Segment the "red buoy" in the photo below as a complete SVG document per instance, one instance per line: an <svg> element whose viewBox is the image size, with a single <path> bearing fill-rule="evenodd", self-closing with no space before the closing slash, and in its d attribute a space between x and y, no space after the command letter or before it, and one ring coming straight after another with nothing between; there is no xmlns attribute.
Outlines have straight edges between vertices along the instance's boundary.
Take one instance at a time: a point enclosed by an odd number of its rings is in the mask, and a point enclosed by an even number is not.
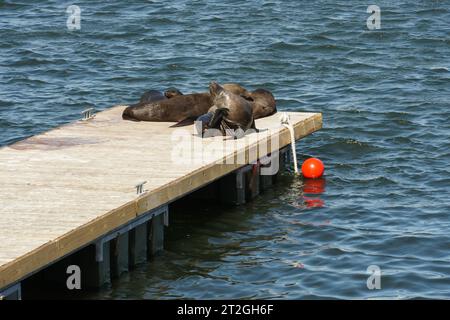
<svg viewBox="0 0 450 320"><path fill-rule="evenodd" d="M322 161L316 158L310 158L306 160L305 160L303 164L301 169L302 169L303 176L306 178L318 178L322 176L324 171L324 166L322 162Z"/></svg>

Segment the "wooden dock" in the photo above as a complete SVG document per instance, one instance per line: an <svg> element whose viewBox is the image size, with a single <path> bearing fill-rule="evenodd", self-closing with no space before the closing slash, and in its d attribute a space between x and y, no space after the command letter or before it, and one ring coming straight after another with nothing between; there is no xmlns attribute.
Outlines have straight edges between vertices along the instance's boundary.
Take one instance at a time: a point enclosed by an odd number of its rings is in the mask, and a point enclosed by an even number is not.
<svg viewBox="0 0 450 320"><path fill-rule="evenodd" d="M181 128L168 128L172 123L157 123L125 121L120 117L125 106L116 106L98 114L90 120L71 123L0 149L0 296L33 274L93 243L103 244L117 236L120 232L106 239L105 236L128 225L131 231L131 223L183 196L245 166L245 163L232 163L242 153L247 164L290 144L289 131L280 124L279 114L257 120L255 125L260 129L266 129L266 135L253 133L239 140L225 140L221 137L203 139L194 135L193 126ZM295 130L296 140L322 128L322 115L318 113L288 113ZM136 185L145 181L142 194L137 194ZM268 148L259 147L269 136ZM97 245L97 261L103 261L98 256L103 253ZM211 152L223 149L224 144L228 145L224 152ZM161 210L166 216L168 211Z"/></svg>

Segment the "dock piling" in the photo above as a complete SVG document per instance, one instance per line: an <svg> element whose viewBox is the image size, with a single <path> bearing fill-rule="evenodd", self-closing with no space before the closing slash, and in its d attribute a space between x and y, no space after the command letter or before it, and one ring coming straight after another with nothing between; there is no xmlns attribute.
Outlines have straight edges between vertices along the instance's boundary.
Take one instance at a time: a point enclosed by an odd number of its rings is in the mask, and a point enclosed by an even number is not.
<svg viewBox="0 0 450 320"><path fill-rule="evenodd" d="M273 176L273 183L276 183L279 178L286 170L286 168L289 164L290 163L288 158L290 153L290 147L288 146L279 150L278 154L278 158L277 160L279 163L279 169L277 173Z"/></svg>
<svg viewBox="0 0 450 320"><path fill-rule="evenodd" d="M260 166L259 162L252 165L250 170L249 170L245 172L246 194L246 200L249 201L253 199L259 195L260 191Z"/></svg>
<svg viewBox="0 0 450 320"><path fill-rule="evenodd" d="M267 190L268 189L272 186L273 182L273 175L260 175L260 190L263 191Z"/></svg>
<svg viewBox="0 0 450 320"><path fill-rule="evenodd" d="M220 179L219 184L219 189L220 201L225 204L240 205L245 203L245 194L246 196L245 187L245 180L244 171L242 167L236 171L231 173Z"/></svg>
<svg viewBox="0 0 450 320"><path fill-rule="evenodd" d="M164 215L160 214L153 217L149 223L149 253L150 257L155 255L162 251L164 246Z"/></svg>
<svg viewBox="0 0 450 320"><path fill-rule="evenodd" d="M93 289L98 288L106 284L110 283L110 241L101 242L100 240L93 245L90 245L81 250L79 264L81 271L81 278L82 288L91 288Z"/></svg>
<svg viewBox="0 0 450 320"><path fill-rule="evenodd" d="M129 265L131 268L137 265L146 261L147 257L147 223L145 223L135 227L134 229L130 231L129 238Z"/></svg>
<svg viewBox="0 0 450 320"><path fill-rule="evenodd" d="M111 278L118 278L123 272L128 272L129 268L129 233L127 232L125 233L119 234L116 238L111 241L111 246L110 248L111 252L110 256L111 262Z"/></svg>

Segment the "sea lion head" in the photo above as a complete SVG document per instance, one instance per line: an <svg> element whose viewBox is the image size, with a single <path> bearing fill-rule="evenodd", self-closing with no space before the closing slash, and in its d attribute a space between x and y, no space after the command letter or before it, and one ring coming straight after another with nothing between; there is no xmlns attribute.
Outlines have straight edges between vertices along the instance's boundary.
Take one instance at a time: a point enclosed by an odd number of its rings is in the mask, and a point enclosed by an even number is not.
<svg viewBox="0 0 450 320"><path fill-rule="evenodd" d="M257 89L252 91L250 95L253 100L253 115L255 119L266 117L275 114L277 111L276 105L276 101L273 95L270 91L263 89Z"/></svg>
<svg viewBox="0 0 450 320"><path fill-rule="evenodd" d="M236 83L226 83L228 84L223 84L223 88L228 91L232 93L240 96L247 100L252 101L251 94L250 92L240 85Z"/></svg>
<svg viewBox="0 0 450 320"><path fill-rule="evenodd" d="M215 81L211 81L209 85L209 91L211 96L214 97L219 94L224 90L222 86L221 86Z"/></svg>
<svg viewBox="0 0 450 320"><path fill-rule="evenodd" d="M169 99L173 97L183 95L182 92L175 88L173 87L169 87L164 93L165 97Z"/></svg>
<svg viewBox="0 0 450 320"><path fill-rule="evenodd" d="M225 103L220 103L223 102L225 100L228 95L228 93L226 89L225 89L215 81L212 81L209 86L209 89L213 104L217 106L216 101L217 103L218 101L219 105L223 105Z"/></svg>
<svg viewBox="0 0 450 320"><path fill-rule="evenodd" d="M229 108L239 104L239 99L246 101L238 95L232 92L227 90L224 86L222 86L216 82L211 82L209 87L212 103L212 107L210 107L214 109L221 108Z"/></svg>

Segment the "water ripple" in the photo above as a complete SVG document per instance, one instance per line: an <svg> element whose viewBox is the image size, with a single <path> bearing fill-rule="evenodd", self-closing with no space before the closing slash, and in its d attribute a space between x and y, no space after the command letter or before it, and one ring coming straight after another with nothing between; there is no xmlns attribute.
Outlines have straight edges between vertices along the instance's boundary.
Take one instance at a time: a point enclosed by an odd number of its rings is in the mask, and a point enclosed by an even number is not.
<svg viewBox="0 0 450 320"><path fill-rule="evenodd" d="M209 81L238 82L252 89L263 87L274 92L280 110L323 112L324 129L297 143L298 159L302 161L310 156L319 156L326 163L326 175L322 193L312 194L304 191L307 182L293 176L291 167L279 179L278 184L252 202L239 208L199 207L198 203L171 214L171 224L167 231L166 250L161 257L141 266L109 287L86 297L105 298L249 298L334 299L351 298L374 299L446 298L450 297L449 244L450 201L448 196L450 147L449 81L450 53L448 26L450 7L446 2L381 1L382 29L371 31L366 29L367 6L356 1L319 1L300 6L296 1L217 1L199 2L181 1L92 2L83 0L76 3L82 8L81 30L70 32L66 27L65 5L51 0L38 4L1 1L0 42L0 145L5 145L76 119L87 104L100 110L119 103L136 102L144 90L177 86L182 92L205 91ZM374 263L382 269L382 290L368 290L366 268Z"/></svg>

